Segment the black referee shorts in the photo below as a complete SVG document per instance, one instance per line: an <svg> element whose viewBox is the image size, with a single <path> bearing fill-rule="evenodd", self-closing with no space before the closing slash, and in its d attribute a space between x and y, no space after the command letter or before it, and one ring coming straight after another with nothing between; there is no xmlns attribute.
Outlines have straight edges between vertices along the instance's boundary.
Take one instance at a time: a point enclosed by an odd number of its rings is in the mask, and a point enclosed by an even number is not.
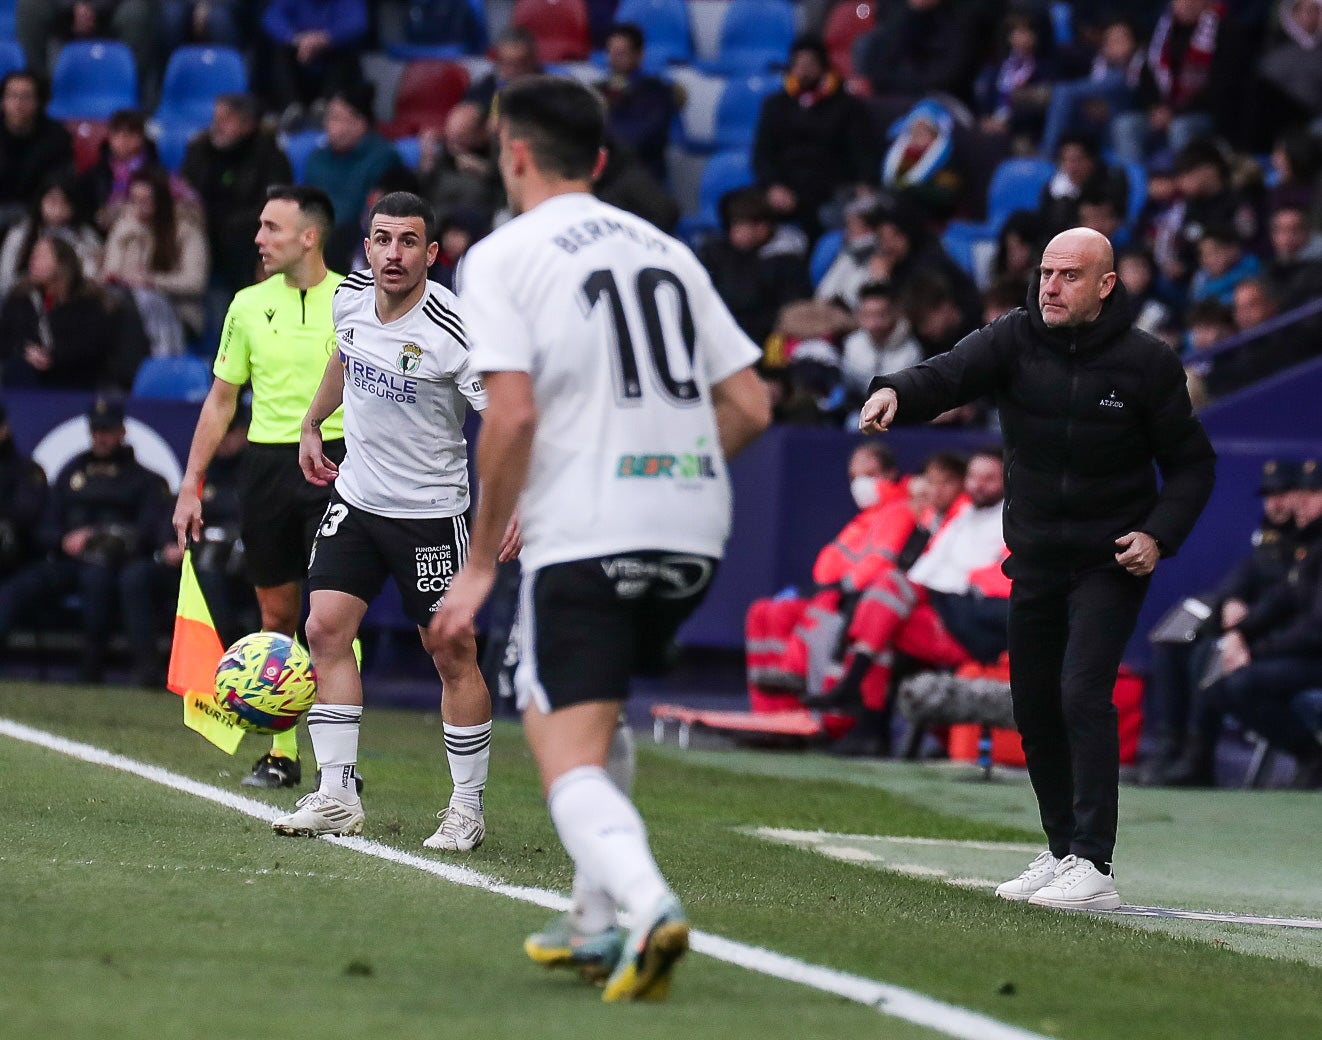
<svg viewBox="0 0 1322 1040"><path fill-rule="evenodd" d="M308 591L339 591L370 604L380 591L387 577L393 578L400 593L405 613L417 626L427 626L455 575L468 557L468 527L465 515L441 518L387 518L349 504L333 493L317 535L308 569Z"/></svg>
<svg viewBox="0 0 1322 1040"><path fill-rule="evenodd" d="M252 584L259 589L303 581L317 528L329 502L331 489L310 484L304 477L298 463L298 445L248 443L240 465L240 498L241 528L247 574ZM324 455L338 465L344 460L345 446L343 439L325 441Z"/></svg>
<svg viewBox="0 0 1322 1040"><path fill-rule="evenodd" d="M520 711L533 702L545 713L581 702L626 700L632 675L660 672L668 663L676 632L704 599L719 564L717 558L651 549L550 565L524 574L520 591L518 627L519 663L514 677Z"/></svg>

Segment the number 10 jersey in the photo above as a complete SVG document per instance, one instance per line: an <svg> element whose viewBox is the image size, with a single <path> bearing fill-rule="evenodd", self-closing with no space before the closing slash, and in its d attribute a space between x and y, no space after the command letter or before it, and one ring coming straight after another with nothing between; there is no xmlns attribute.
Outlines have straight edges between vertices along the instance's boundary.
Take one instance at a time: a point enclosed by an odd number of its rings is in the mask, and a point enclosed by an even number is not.
<svg viewBox="0 0 1322 1040"><path fill-rule="evenodd" d="M730 527L730 492L709 389L759 359L760 351L738 327L691 250L642 219L580 193L555 196L512 220L470 249L460 269L460 312L473 349L471 365L478 372L520 371L531 376L538 417L529 475L519 506L524 538L523 563L527 568L649 548L721 557Z"/></svg>

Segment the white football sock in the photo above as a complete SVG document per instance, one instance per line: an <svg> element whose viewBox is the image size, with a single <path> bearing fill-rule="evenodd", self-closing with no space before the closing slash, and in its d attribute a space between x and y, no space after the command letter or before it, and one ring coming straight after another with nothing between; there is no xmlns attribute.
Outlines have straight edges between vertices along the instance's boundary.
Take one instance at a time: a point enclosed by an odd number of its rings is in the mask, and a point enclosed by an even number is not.
<svg viewBox="0 0 1322 1040"><path fill-rule="evenodd" d="M564 774L554 782L548 796L548 807L564 847L589 882L596 881L616 903L637 916L648 912L669 890L650 852L643 822L633 805L599 766L581 766Z"/></svg>
<svg viewBox="0 0 1322 1040"><path fill-rule="evenodd" d="M615 924L617 919L615 902L607 891L580 868L576 868L572 892L573 904L570 914L571 923L576 930L586 933L600 932ZM635 756L632 732L622 714L610 743L606 771L612 782L627 796L631 793L634 779Z"/></svg>
<svg viewBox="0 0 1322 1040"><path fill-rule="evenodd" d="M479 725L467 726L443 725L447 758L454 787L449 804L463 806L475 812L481 812L483 808L483 793L488 776L492 722L488 721Z"/></svg>
<svg viewBox="0 0 1322 1040"><path fill-rule="evenodd" d="M306 715L315 758L321 771L320 790L343 801L353 802L359 800L355 781L362 705L314 705Z"/></svg>

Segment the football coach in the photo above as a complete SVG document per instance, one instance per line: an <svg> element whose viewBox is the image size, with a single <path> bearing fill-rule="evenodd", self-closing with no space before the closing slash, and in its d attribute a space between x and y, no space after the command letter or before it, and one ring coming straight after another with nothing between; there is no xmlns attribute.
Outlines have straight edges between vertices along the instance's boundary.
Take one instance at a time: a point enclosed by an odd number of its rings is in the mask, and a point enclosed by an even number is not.
<svg viewBox="0 0 1322 1040"><path fill-rule="evenodd" d="M884 432L893 422L918 423L987 395L999 409L1005 444L1004 536L1010 555L1003 568L1013 580L1009 617L1012 704L1049 847L1022 874L996 889L1002 898L1064 908L1113 908L1120 905L1111 866L1117 826L1119 747L1112 689L1157 561L1178 551L1207 502L1214 483L1215 454L1201 424L1193 414L1182 365L1170 347L1134 327L1131 302L1114 269L1113 249L1103 234L1076 227L1050 240L1024 306L963 338L954 348L919 365L873 380L859 422L863 432Z"/></svg>

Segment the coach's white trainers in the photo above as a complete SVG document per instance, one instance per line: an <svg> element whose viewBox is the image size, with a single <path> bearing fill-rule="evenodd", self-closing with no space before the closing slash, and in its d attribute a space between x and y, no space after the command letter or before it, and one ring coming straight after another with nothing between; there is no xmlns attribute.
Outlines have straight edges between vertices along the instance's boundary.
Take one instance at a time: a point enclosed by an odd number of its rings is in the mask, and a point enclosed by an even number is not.
<svg viewBox="0 0 1322 1040"><path fill-rule="evenodd" d="M317 789L297 800L295 812L279 817L272 822L272 829L278 833L291 836L315 837L322 835L356 835L362 833L365 818L360 800L346 802Z"/></svg>
<svg viewBox="0 0 1322 1040"><path fill-rule="evenodd" d="M1051 883L1039 889L1028 900L1029 904L1065 909L1115 909L1121 905L1121 900L1115 885L1113 875L1103 874L1091 861L1070 855L1060 861L1054 878Z"/></svg>
<svg viewBox="0 0 1322 1040"><path fill-rule="evenodd" d="M1060 861L1047 849L1039 854L1019 876L1003 883L996 888L996 895L1004 899L1019 902L1028 901L1033 894L1053 881Z"/></svg>
<svg viewBox="0 0 1322 1040"><path fill-rule="evenodd" d="M452 804L436 815L441 822L437 831L423 842L425 847L447 851L470 851L482 844L485 836L484 814L479 810L474 814L470 809L462 805Z"/></svg>

